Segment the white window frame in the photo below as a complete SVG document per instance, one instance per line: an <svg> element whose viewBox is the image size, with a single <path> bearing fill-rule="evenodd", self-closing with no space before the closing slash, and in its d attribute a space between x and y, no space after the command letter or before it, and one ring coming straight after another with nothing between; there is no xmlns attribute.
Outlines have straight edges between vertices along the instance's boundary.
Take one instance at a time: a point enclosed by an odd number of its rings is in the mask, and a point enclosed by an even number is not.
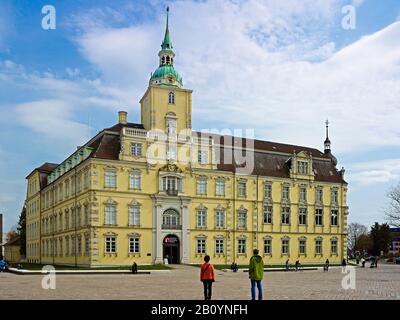
<svg viewBox="0 0 400 320"><path fill-rule="evenodd" d="M206 195L207 193L207 179L202 177L197 179L197 187L196 185L197 194L202 195Z"/></svg>
<svg viewBox="0 0 400 320"><path fill-rule="evenodd" d="M299 225L307 225L307 208L305 208L301 207L300 209L299 207L299 222L298 220ZM304 221L301 220L304 219ZM303 217L305 218L302 218Z"/></svg>
<svg viewBox="0 0 400 320"><path fill-rule="evenodd" d="M205 209L197 209L196 218L196 226L199 228L206 228L207 226L207 210Z"/></svg>
<svg viewBox="0 0 400 320"><path fill-rule="evenodd" d="M216 182L216 195L219 196L224 196L225 194L225 179L217 179Z"/></svg>
<svg viewBox="0 0 400 320"><path fill-rule="evenodd" d="M217 209L215 215L215 222L216 228L225 228L225 214L224 210L220 209Z"/></svg>
<svg viewBox="0 0 400 320"><path fill-rule="evenodd" d="M107 225L116 225L117 223L117 206L114 204L106 204L104 210L105 215L104 216L104 224Z"/></svg>
<svg viewBox="0 0 400 320"><path fill-rule="evenodd" d="M140 206L134 205L130 205L128 208L128 212L129 218L128 216L129 221L128 222L129 226L140 226Z"/></svg>
<svg viewBox="0 0 400 320"><path fill-rule="evenodd" d="M269 204L265 204L263 207L263 223L266 224L272 224L273 222L273 206Z"/></svg>
<svg viewBox="0 0 400 320"><path fill-rule="evenodd" d="M238 239L238 244L237 251L238 255L242 255L246 254L247 248L247 239L243 238L242 239Z"/></svg>
<svg viewBox="0 0 400 320"><path fill-rule="evenodd" d="M130 152L131 156L138 157L142 156L142 143L134 142L133 141L130 145Z"/></svg>
<svg viewBox="0 0 400 320"><path fill-rule="evenodd" d="M104 180L105 187L114 188L118 187L117 186L117 171L114 169L107 169L106 171L105 169Z"/></svg>
<svg viewBox="0 0 400 320"><path fill-rule="evenodd" d="M136 254L140 253L140 238L136 236L131 236L128 241L129 241L128 245L129 249L129 253L134 254Z"/></svg>
<svg viewBox="0 0 400 320"><path fill-rule="evenodd" d="M106 254L115 253L117 252L117 237L113 235L114 236L105 236L105 246L104 251Z"/></svg>
<svg viewBox="0 0 400 320"><path fill-rule="evenodd" d="M206 238L197 238L196 245L196 253L201 255L202 254L206 254Z"/></svg>
<svg viewBox="0 0 400 320"><path fill-rule="evenodd" d="M217 238L219 239L215 239L215 253L218 254L224 254L225 250L224 239L222 238Z"/></svg>
<svg viewBox="0 0 400 320"><path fill-rule="evenodd" d="M129 187L130 189L139 190L141 189L141 173L137 171L134 171L129 173Z"/></svg>

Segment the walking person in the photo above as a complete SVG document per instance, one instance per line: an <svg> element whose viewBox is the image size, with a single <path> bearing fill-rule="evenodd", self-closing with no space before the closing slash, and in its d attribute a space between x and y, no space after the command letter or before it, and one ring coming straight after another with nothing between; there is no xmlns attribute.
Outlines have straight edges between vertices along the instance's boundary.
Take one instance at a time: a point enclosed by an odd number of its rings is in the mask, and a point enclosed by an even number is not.
<svg viewBox="0 0 400 320"><path fill-rule="evenodd" d="M329 263L330 265L329 259L326 259L324 267L324 271L328 271L329 269Z"/></svg>
<svg viewBox="0 0 400 320"><path fill-rule="evenodd" d="M205 300L211 300L212 292L212 283L215 282L214 267L209 263L210 259L210 255L206 255L204 258L205 263L201 266L200 273L200 281L203 282L204 292L204 296Z"/></svg>
<svg viewBox="0 0 400 320"><path fill-rule="evenodd" d="M264 264L262 258L259 254L259 250L258 249L254 249L253 251L253 255L250 259L249 268L249 277L251 281L251 292L252 300L255 300L256 294L256 287L257 285L258 293L258 300L262 300L263 296L262 282L264 271Z"/></svg>

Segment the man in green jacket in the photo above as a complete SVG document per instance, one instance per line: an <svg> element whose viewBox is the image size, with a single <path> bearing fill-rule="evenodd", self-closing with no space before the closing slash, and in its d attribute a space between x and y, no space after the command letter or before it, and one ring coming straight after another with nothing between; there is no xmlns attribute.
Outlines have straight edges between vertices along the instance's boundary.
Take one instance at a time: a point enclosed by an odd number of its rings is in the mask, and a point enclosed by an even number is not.
<svg viewBox="0 0 400 320"><path fill-rule="evenodd" d="M258 249L254 249L253 251L253 255L250 260L249 267L249 277L251 281L251 290L252 300L255 300L256 293L256 289L255 288L257 284L258 292L258 300L262 300L263 294L262 286L262 282L264 270L264 264L262 258L259 254L259 250Z"/></svg>

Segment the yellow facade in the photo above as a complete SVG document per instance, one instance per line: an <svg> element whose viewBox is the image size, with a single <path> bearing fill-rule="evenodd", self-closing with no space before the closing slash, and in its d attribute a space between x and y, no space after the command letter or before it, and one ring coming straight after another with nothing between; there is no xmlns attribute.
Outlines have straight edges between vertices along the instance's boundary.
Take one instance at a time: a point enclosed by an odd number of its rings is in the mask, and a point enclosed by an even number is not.
<svg viewBox="0 0 400 320"><path fill-rule="evenodd" d="M246 174L229 168L226 158L221 165L221 150L233 150L224 142L218 141L215 135L199 137L198 133L192 131L192 90L182 89L180 77L174 70L164 75L162 70L154 74L141 101L141 125L127 123L126 113L120 113L118 124L99 133L59 165L48 164L34 170L27 178L27 260L34 262L96 267L116 265L147 264L162 263L166 257L172 262L198 264L202 262L205 254L209 254L214 264L247 264L254 248L259 248L265 264L282 264L288 259L293 263L297 260L304 264L323 263L327 258L332 263L339 263L346 255L347 206L346 201L347 184L343 179L343 171L336 171L336 159L330 154L330 142L324 153L314 149L294 146L297 150L288 150L287 145L257 142L251 146L246 145L246 153L258 155L253 158L255 168L265 168L272 165L259 159L285 159L281 164L271 166L271 176L264 170L251 170ZM160 69L170 70L173 66L168 58L175 57L165 39L160 54Z"/></svg>

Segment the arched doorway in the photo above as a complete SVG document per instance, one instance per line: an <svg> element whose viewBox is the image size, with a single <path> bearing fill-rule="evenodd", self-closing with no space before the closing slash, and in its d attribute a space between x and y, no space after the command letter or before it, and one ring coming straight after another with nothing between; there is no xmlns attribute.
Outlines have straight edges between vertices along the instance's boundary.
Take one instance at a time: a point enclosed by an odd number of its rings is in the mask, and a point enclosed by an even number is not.
<svg viewBox="0 0 400 320"><path fill-rule="evenodd" d="M176 235L170 234L163 239L163 259L167 258L168 259L168 263L173 264L179 264L180 262L180 243L179 239Z"/></svg>

